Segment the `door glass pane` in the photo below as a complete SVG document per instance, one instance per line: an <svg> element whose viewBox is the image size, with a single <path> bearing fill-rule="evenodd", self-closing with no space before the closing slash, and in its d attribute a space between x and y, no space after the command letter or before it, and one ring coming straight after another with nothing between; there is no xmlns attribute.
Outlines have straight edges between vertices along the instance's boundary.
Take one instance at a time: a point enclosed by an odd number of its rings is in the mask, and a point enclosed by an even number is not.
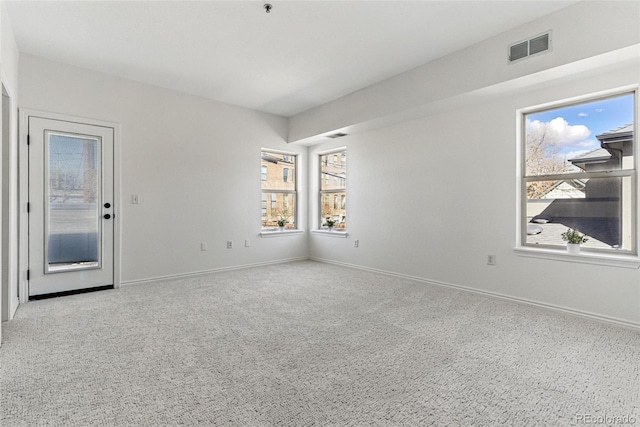
<svg viewBox="0 0 640 427"><path fill-rule="evenodd" d="M101 223L100 219L101 193L101 150L99 138L52 132L46 132L45 138L46 142L45 176L46 192L45 197L46 205L45 232L45 273L100 267Z"/></svg>

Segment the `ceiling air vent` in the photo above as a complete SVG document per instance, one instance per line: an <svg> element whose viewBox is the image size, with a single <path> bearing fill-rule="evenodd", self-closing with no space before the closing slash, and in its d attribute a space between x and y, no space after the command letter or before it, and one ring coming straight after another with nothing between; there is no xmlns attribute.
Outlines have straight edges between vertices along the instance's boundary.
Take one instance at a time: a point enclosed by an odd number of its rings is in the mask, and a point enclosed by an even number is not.
<svg viewBox="0 0 640 427"><path fill-rule="evenodd" d="M525 41L517 44L510 47L510 52L509 59L511 62L527 57L529 54L529 42Z"/></svg>
<svg viewBox="0 0 640 427"><path fill-rule="evenodd" d="M334 134L328 135L326 136L329 138L334 139L343 137L348 135L349 134L339 132Z"/></svg>
<svg viewBox="0 0 640 427"><path fill-rule="evenodd" d="M550 31L544 34L536 36L528 40L516 43L509 46L509 63L517 61L533 55L548 51L551 46L551 33Z"/></svg>

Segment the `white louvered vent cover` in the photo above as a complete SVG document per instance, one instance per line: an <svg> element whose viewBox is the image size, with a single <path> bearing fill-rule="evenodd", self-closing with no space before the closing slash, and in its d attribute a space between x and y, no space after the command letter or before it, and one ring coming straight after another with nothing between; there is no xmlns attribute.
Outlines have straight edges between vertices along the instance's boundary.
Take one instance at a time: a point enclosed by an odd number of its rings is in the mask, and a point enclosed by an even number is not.
<svg viewBox="0 0 640 427"><path fill-rule="evenodd" d="M328 138L334 139L343 137L348 135L348 134L340 132L335 133L330 135L327 135Z"/></svg>
<svg viewBox="0 0 640 427"><path fill-rule="evenodd" d="M532 55L544 52L550 50L551 42L550 31L544 34L536 36L528 40L516 43L509 46L509 62L517 61Z"/></svg>

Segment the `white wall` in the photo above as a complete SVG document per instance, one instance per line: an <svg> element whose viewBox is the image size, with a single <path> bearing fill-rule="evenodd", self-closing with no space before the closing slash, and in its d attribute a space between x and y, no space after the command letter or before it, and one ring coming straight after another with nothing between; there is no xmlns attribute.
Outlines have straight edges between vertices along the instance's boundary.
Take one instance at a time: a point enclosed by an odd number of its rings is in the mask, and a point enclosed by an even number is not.
<svg viewBox="0 0 640 427"><path fill-rule="evenodd" d="M3 287L2 294L2 320L7 320L12 318L18 306L17 284L18 280L18 228L17 224L18 210L17 172L18 168L18 74L19 54L4 2L0 6L0 79L5 87L11 99L9 115L10 120L9 141L2 141L3 148L2 169L3 180L2 184L3 192L7 192L8 206L4 205L2 219L5 232L2 236L3 246L3 255L2 276L7 286Z"/></svg>
<svg viewBox="0 0 640 427"><path fill-rule="evenodd" d="M7 296L3 294L9 293L7 289L6 291L4 286L0 282L0 347L2 344L2 320L3 322L7 311L5 307ZM0 4L0 77L1 79L2 67L2 53L4 50L2 47L2 35L4 27L2 20L5 15L4 4ZM2 105L0 103L0 109L3 114L0 114L0 126L3 120L4 112ZM0 143L4 144L4 138L0 132ZM2 175L0 172L0 182L4 184L4 178L3 180ZM2 266L0 263L0 273L5 272ZM3 234L0 230L0 241L4 238ZM0 249L0 255L1 253L1 247ZM0 278L2 275L0 274Z"/></svg>
<svg viewBox="0 0 640 427"><path fill-rule="evenodd" d="M346 146L348 151L348 239L335 239L315 234L311 236L310 255L314 258L406 275L438 283L462 286L485 292L495 293L619 321L624 324L640 326L640 271L636 269L580 264L557 260L534 259L517 255L514 251L517 225L516 214L516 113L517 109L632 84L639 83L640 68L637 64L611 67L596 75L574 76L570 79L514 91L506 97L493 98L398 125L343 138L338 141L313 147L309 151L310 170L317 161L317 153L338 144ZM487 254L496 254L497 266L486 265ZM315 199L310 197L312 213L316 208ZM352 242L360 240L358 249Z"/></svg>
<svg viewBox="0 0 640 427"><path fill-rule="evenodd" d="M315 143L320 135L340 130L349 133L376 128L409 119L417 118L425 114L449 109L454 102L475 98L478 91L494 90L519 84L518 79L546 79L551 69L556 76L569 76L588 67L598 67L601 57L637 57L640 40L640 2L620 1L582 1L446 56L299 114L291 118L289 142ZM530 59L511 64L507 63L508 45L552 30L552 51ZM327 141L326 136L319 139Z"/></svg>
<svg viewBox="0 0 640 427"><path fill-rule="evenodd" d="M308 253L308 239L306 233L274 238L259 238L261 205L260 147L289 151L300 155L301 164L306 165L306 148L288 145L286 141L288 123L286 119L164 89L32 57L20 55L20 91L21 107L121 123L122 191L121 215L122 227L122 283L160 277L306 257ZM300 204L300 226L305 229L307 198L301 193ZM141 202L138 206L131 204L131 194L139 194ZM306 188L306 172L303 167L300 188ZM208 242L208 251L200 251L200 242ZM234 249L226 249L226 240L234 241ZM244 239L250 239L250 247L244 247Z"/></svg>
<svg viewBox="0 0 640 427"><path fill-rule="evenodd" d="M20 58L20 106L122 123L123 258L121 275L124 282L191 272L281 260L306 256L494 293L640 326L640 274L638 270L522 257L514 252L516 237L516 109L638 82L639 4L635 2L583 2L469 48L460 55L452 55L294 117L288 120L27 56ZM317 153L340 146L348 148L348 239L318 235L265 239L258 238L260 204L259 147L297 152L314 172ZM554 51L517 64L506 65L507 44L550 29L554 31ZM353 130L372 129L307 149L284 140L302 141L346 126ZM303 172L300 189L309 188L309 198L302 194L300 206L309 206L313 225L316 215L315 178L307 182ZM497 266L486 266L487 254L497 255ZM142 204L130 205L129 196L140 193ZM308 227L305 207L300 217L303 229ZM225 240L234 240L236 249L224 249ZM201 240L210 243L208 252L200 252ZM247 237L253 242L250 248L241 247ZM360 240L360 248L353 248L353 239Z"/></svg>
<svg viewBox="0 0 640 427"><path fill-rule="evenodd" d="M580 2L440 59L292 117L289 140L304 144L328 140L309 149L310 170L316 169L317 153L340 145L348 148L348 239L336 239L313 233L310 239L310 257L408 276L441 284L457 286L586 314L640 328L640 270L526 257L515 254L517 228L516 109L640 83L640 2ZM552 51L512 64L506 63L509 44L552 30ZM332 142L322 134L343 130L352 135ZM310 213L317 218L317 198L310 196ZM486 265L488 254L497 255L497 266ZM315 179L310 181L311 195L316 193Z"/></svg>

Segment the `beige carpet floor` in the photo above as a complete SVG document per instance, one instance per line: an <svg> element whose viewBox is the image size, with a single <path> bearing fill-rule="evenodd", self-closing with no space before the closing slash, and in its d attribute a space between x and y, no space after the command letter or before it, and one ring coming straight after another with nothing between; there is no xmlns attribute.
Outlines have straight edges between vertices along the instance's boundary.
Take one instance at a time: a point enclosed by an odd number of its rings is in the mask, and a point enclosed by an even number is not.
<svg viewBox="0 0 640 427"><path fill-rule="evenodd" d="M640 336L639 332L501 300L352 269L308 261L219 273L191 278L127 286L119 289L32 302L21 306L14 321L3 324L3 345L0 349L0 426L25 426L425 426L581 426L588 419L640 421Z"/></svg>

